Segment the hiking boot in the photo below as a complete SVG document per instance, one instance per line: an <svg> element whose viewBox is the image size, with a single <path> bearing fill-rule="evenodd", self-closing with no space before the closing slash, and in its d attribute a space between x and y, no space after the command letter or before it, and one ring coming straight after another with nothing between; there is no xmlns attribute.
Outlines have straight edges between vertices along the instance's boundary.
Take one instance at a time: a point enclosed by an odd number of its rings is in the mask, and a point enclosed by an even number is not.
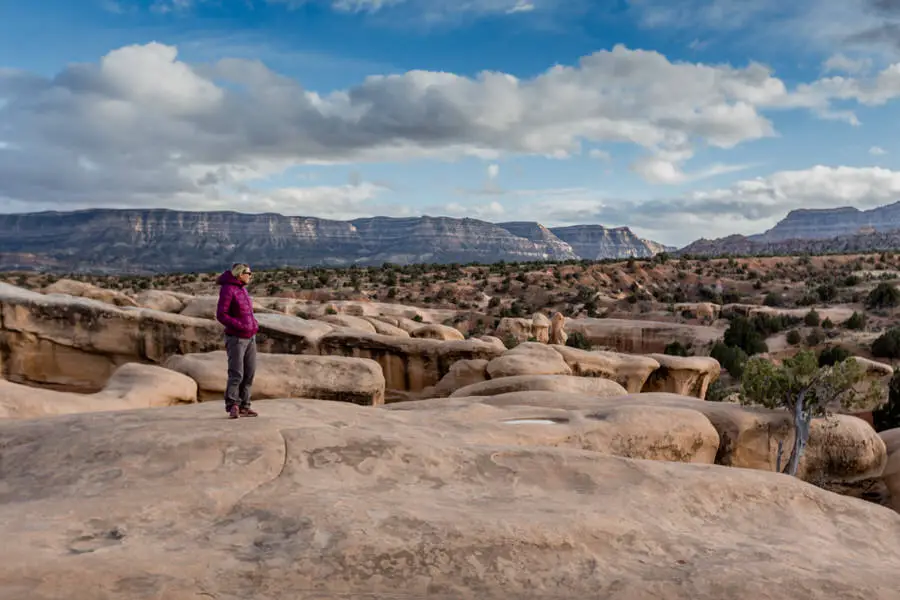
<svg viewBox="0 0 900 600"><path fill-rule="evenodd" d="M254 411L250 408L241 408L239 412L240 416L243 417L254 417L258 416L258 413Z"/></svg>
<svg viewBox="0 0 900 600"><path fill-rule="evenodd" d="M228 411L230 420L231 419L237 419L239 416L239 409L237 405L232 405Z"/></svg>

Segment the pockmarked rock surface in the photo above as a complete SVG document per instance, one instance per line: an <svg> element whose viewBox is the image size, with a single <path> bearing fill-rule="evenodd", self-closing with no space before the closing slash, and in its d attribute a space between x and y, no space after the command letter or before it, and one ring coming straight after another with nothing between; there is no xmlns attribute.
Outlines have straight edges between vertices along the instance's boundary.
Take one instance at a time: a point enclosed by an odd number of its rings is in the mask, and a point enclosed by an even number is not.
<svg viewBox="0 0 900 600"><path fill-rule="evenodd" d="M900 515L880 506L830 493L784 475L704 464L629 459L606 454L616 430L637 429L641 416L610 406L578 411L476 404L448 409L390 410L327 402L270 400L261 418L227 421L220 408L209 404L0 422L0 534L0 595L33 600L248 598L345 598L530 599L603 597L612 600L818 600L826 598L895 599L900 583ZM578 416L592 434L563 448L548 445Z"/></svg>
<svg viewBox="0 0 900 600"><path fill-rule="evenodd" d="M460 388L452 393L450 397L490 396L515 392L540 391L585 394L606 397L627 395L627 390L614 381L606 379L580 377L565 375L520 375L518 376L504 377L470 384Z"/></svg>
<svg viewBox="0 0 900 600"><path fill-rule="evenodd" d="M890 429L879 434L886 447L887 461L882 473L882 478L887 488L890 495L890 506L900 514L900 428Z"/></svg>
<svg viewBox="0 0 900 600"><path fill-rule="evenodd" d="M157 366L134 363L128 363L118 368L101 391L93 394L81 394L30 387L0 379L0 419L29 419L55 415L72 414L102 411L114 411L169 406L196 402L198 398L198 386L194 380L182 374Z"/></svg>
<svg viewBox="0 0 900 600"><path fill-rule="evenodd" d="M371 359L325 356L290 355L257 353L257 366L252 393L253 399L280 398L306 398L369 405L383 404L385 395L385 382L380 366ZM195 380L200 390L200 399L205 401L222 400L227 382L227 355L223 350L209 353L171 356L165 363L165 367L183 374Z"/></svg>

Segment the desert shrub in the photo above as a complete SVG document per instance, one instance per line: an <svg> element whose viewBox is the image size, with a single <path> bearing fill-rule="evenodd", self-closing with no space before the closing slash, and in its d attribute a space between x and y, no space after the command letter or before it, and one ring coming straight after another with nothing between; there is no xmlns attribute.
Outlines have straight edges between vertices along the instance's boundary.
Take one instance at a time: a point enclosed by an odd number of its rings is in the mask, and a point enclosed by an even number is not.
<svg viewBox="0 0 900 600"><path fill-rule="evenodd" d="M837 297L837 288L832 284L822 284L816 288L816 293L819 299L824 302L829 302L833 300Z"/></svg>
<svg viewBox="0 0 900 600"><path fill-rule="evenodd" d="M892 308L900 305L900 292L895 286L885 282L881 282L871 291L866 299L866 304L868 308Z"/></svg>
<svg viewBox="0 0 900 600"><path fill-rule="evenodd" d="M812 346L818 345L823 342L825 338L824 333L821 329L817 328L813 328L807 335L805 340L807 345Z"/></svg>
<svg viewBox="0 0 900 600"><path fill-rule="evenodd" d="M794 329L788 332L786 336L786 340L788 344L792 345L796 345L800 343L802 339L801 333L798 330Z"/></svg>
<svg viewBox="0 0 900 600"><path fill-rule="evenodd" d="M821 351L818 357L818 362L819 366L830 366L840 362L852 356L852 353L848 350L840 346L829 346Z"/></svg>
<svg viewBox="0 0 900 600"><path fill-rule="evenodd" d="M568 334L568 337L566 342L566 346L584 350L591 350L592 347L589 341L583 333L577 331Z"/></svg>
<svg viewBox="0 0 900 600"><path fill-rule="evenodd" d="M900 358L900 328L895 327L889 330L874 340L872 344L871 349L873 356L881 358L887 358L891 359Z"/></svg>
<svg viewBox="0 0 900 600"><path fill-rule="evenodd" d="M686 345L677 340L667 344L664 350L664 354L675 356L680 356L684 357L693 356L693 352L690 344Z"/></svg>
<svg viewBox="0 0 900 600"><path fill-rule="evenodd" d="M818 312L814 308L805 315L804 320L805 325L812 327L820 325L821 320Z"/></svg>
<svg viewBox="0 0 900 600"><path fill-rule="evenodd" d="M873 412L873 422L875 430L879 432L900 427L900 371L895 371L890 381L888 399L886 403Z"/></svg>
<svg viewBox="0 0 900 600"><path fill-rule="evenodd" d="M768 292L763 301L763 305L773 307L778 307L782 306L783 302L782 297L778 294L774 292Z"/></svg>
<svg viewBox="0 0 900 600"><path fill-rule="evenodd" d="M826 318L821 324L821 326L825 329L829 330L834 328L835 326L833 322L830 318Z"/></svg>
<svg viewBox="0 0 900 600"><path fill-rule="evenodd" d="M710 356L718 361L721 365L730 375L736 379L740 378L743 372L744 366L748 358L748 354L738 346L729 346L721 342L716 342L713 346L710 352Z"/></svg>
<svg viewBox="0 0 900 600"><path fill-rule="evenodd" d="M739 316L732 320L724 335L724 345L730 347L734 347L742 349L747 355L752 355L767 352L768 348L764 340L764 336L760 332L756 325L747 318Z"/></svg>
<svg viewBox="0 0 900 600"><path fill-rule="evenodd" d="M866 319L865 314L854 311L854 313L842 324L845 328L853 330L863 330L866 324Z"/></svg>

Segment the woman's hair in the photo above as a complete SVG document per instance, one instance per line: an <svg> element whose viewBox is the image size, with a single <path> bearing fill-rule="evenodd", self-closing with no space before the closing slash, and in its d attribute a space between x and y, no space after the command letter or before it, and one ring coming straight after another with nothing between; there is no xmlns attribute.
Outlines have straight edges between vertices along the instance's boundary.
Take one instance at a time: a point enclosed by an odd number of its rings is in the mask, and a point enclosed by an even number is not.
<svg viewBox="0 0 900 600"><path fill-rule="evenodd" d="M245 272L250 270L249 264L241 263L234 263L231 269L231 273L236 277L239 277Z"/></svg>

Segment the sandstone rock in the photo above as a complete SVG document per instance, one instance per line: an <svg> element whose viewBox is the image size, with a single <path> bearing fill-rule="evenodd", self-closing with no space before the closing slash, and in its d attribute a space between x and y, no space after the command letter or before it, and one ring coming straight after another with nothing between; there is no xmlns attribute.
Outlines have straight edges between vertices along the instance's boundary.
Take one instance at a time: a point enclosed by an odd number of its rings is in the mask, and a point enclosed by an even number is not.
<svg viewBox="0 0 900 600"><path fill-rule="evenodd" d="M429 397L446 397L450 395L455 391L466 386L487 380L487 369L488 361L483 359L476 359L474 360L462 360L455 362L437 384L430 392Z"/></svg>
<svg viewBox="0 0 900 600"><path fill-rule="evenodd" d="M484 335L477 338L478 339L491 345L497 349L502 353L506 351L507 349L503 341L494 336Z"/></svg>
<svg viewBox="0 0 900 600"><path fill-rule="evenodd" d="M134 363L129 363L117 368L103 390L94 394L79 394L25 386L0 379L0 419L28 419L56 415L102 411L112 411L167 406L197 401L197 384L191 379L179 373L160 367Z"/></svg>
<svg viewBox="0 0 900 600"><path fill-rule="evenodd" d="M466 438L468 443L478 444L487 436L494 444L537 445L582 449L620 457L713 464L719 444L718 433L700 413L686 409L658 407L650 414L643 405L622 404L607 396L566 393L564 385L550 386L545 391L531 391L497 394L489 396L454 396L445 400L428 400L390 405L389 410L425 412L444 420L447 428ZM558 382L568 379L574 382L601 384L618 387L613 381L561 376L530 376ZM522 378L515 377L489 381L484 384L499 383Z"/></svg>
<svg viewBox="0 0 900 600"><path fill-rule="evenodd" d="M709 385L719 377L722 368L717 360L709 357L684 357L661 354L650 354L648 357L658 362L660 366L649 377L641 390L647 392L666 392L690 396L704 399Z"/></svg>
<svg viewBox="0 0 900 600"><path fill-rule="evenodd" d="M535 342L525 342L506 352L501 356L492 360L487 367L487 371L491 379L521 375L534 375L549 374L571 375L572 371L559 353L549 346Z"/></svg>
<svg viewBox="0 0 900 600"><path fill-rule="evenodd" d="M677 324L664 322L617 319L608 319L579 318L568 320L567 329L569 333L580 331L592 345L613 348L617 351L631 353L663 353L669 343L675 341L696 346L703 346L709 344L722 337L724 329L715 327Z"/></svg>
<svg viewBox="0 0 900 600"><path fill-rule="evenodd" d="M216 322L138 308L119 307L93 300L62 295L45 295L0 283L0 314L2 318L0 329L0 364L7 380L22 383L50 384L69 391L96 392L104 386L118 366L131 362L159 363L171 354L217 350L223 346L223 327Z"/></svg>
<svg viewBox="0 0 900 600"><path fill-rule="evenodd" d="M347 357L291 355L259 353L257 357L257 369L252 391L254 399L281 398L307 398L367 405L383 404L385 391L384 378L379 365L372 360ZM165 362L166 367L190 377L198 383L201 401L222 400L227 382L227 358L224 350L207 353L171 357Z"/></svg>
<svg viewBox="0 0 900 600"><path fill-rule="evenodd" d="M639 355L633 355L602 351L587 351L560 345L555 345L551 347L560 354L571 369L573 374L585 377L599 377L615 381L622 385L630 393L636 393L641 391L650 374L659 368L659 363L650 357Z"/></svg>
<svg viewBox="0 0 900 600"><path fill-rule="evenodd" d="M137 306L137 302L132 298L120 291L101 288L85 282L66 279L60 279L44 288L44 294L50 294L67 295L75 297L81 297L117 306Z"/></svg>
<svg viewBox="0 0 900 600"><path fill-rule="evenodd" d="M519 342L527 342L533 335L533 321L525 318L521 318L503 317L500 321L494 332L497 338L503 340L510 338L514 339Z"/></svg>
<svg viewBox="0 0 900 600"><path fill-rule="evenodd" d="M277 314L258 314L257 319L259 324L258 345L261 350L268 352L290 354L315 354L318 342L321 337L334 331L335 327L330 324L315 320L309 320L287 315Z"/></svg>
<svg viewBox="0 0 900 600"><path fill-rule="evenodd" d="M535 313L532 318L532 336L540 343L549 343L551 322L549 318L542 313Z"/></svg>
<svg viewBox="0 0 900 600"><path fill-rule="evenodd" d="M869 388L873 381L879 383L883 392L881 396L868 405L853 408L854 412L869 412L875 410L883 405L889 398L889 382L895 369L890 365L861 357L853 356L857 363L865 369L866 373L865 379L855 386L860 393L865 393ZM836 405L833 409L840 412L844 412L843 408Z"/></svg>
<svg viewBox="0 0 900 600"><path fill-rule="evenodd" d="M900 428L896 428L889 430L880 432L880 436L886 448L887 461L883 470L882 477L890 495L890 506L900 514Z"/></svg>
<svg viewBox="0 0 900 600"><path fill-rule="evenodd" d="M388 324L407 332L408 334L422 327L424 323L400 316L387 316L379 315L371 318Z"/></svg>
<svg viewBox="0 0 900 600"><path fill-rule="evenodd" d="M180 313L185 307L185 295L180 295L170 292L158 290L145 290L135 296L136 303L141 307L168 313Z"/></svg>
<svg viewBox="0 0 900 600"><path fill-rule="evenodd" d="M370 333L376 333L376 329L374 325L365 319L359 317L342 314L328 314L316 318L317 320L349 329L355 331Z"/></svg>
<svg viewBox="0 0 900 600"><path fill-rule="evenodd" d="M627 390L617 383L607 379L576 377L565 375L517 375L473 383L457 389L450 397L461 397L492 396L514 392L545 391L580 394L604 397L621 396L627 394Z"/></svg>
<svg viewBox="0 0 900 600"><path fill-rule="evenodd" d="M700 464L621 458L576 446L646 451L659 445L657 423L619 408L584 420L588 437L551 448L566 425L542 422L538 411L486 407L444 415L431 411L390 411L343 404L270 400L262 418L230 422L219 406L209 404L1 423L0 430L4 459L0 465L0 580L10 597L34 600L163 597L176 600L198 597L275 599L296 596L313 597L534 599L581 598L696 600L731 600L819 600L825 598L895 599L900 577L900 515L777 474ZM680 433L667 442L671 456L691 441ZM693 423L667 412L660 418L692 432Z"/></svg>
<svg viewBox="0 0 900 600"><path fill-rule="evenodd" d="M687 408L704 414L718 431L721 441L717 463L728 466L772 471L776 469L779 440L783 445L782 469L786 466L794 439L791 415L786 411L705 401L690 397L667 393L642 393L616 398L618 402L641 403L649 407L660 406ZM873 429L862 420L846 415L836 415L827 419L814 419L811 425L809 442L799 464L798 477L806 481L850 482L877 476L886 459L885 451Z"/></svg>
<svg viewBox="0 0 900 600"><path fill-rule="evenodd" d="M465 339L462 333L455 328L443 325L435 324L430 324L421 327L411 332L410 336L414 338L423 339L432 339L444 341L461 341Z"/></svg>
<svg viewBox="0 0 900 600"><path fill-rule="evenodd" d="M406 330L373 317L365 317L365 319L372 324L377 334L401 337L410 337L410 334Z"/></svg>
<svg viewBox="0 0 900 600"><path fill-rule="evenodd" d="M382 366L387 389L414 392L436 385L454 363L460 360L482 359L489 360L501 355L503 351L490 344L479 340L451 341L398 337L343 331L324 335L319 342L319 352L323 355L348 356L374 359Z"/></svg>
<svg viewBox="0 0 900 600"><path fill-rule="evenodd" d="M549 340L550 344L560 345L564 346L568 339L568 335L565 330L566 322L566 317L558 312L553 315L551 322L551 326Z"/></svg>
<svg viewBox="0 0 900 600"><path fill-rule="evenodd" d="M826 419L814 419L811 424L809 442L803 454L797 475L808 481L825 481L852 482L881 476L887 461L887 453L885 444L871 426L861 419L848 415L834 415ZM786 461L790 453L790 445L785 444ZM793 435L789 441L793 444Z"/></svg>
<svg viewBox="0 0 900 600"><path fill-rule="evenodd" d="M675 313L680 314L687 313L692 318L704 319L710 321L718 319L721 312L721 306L713 303L705 302L697 303L678 303L673 306Z"/></svg>

